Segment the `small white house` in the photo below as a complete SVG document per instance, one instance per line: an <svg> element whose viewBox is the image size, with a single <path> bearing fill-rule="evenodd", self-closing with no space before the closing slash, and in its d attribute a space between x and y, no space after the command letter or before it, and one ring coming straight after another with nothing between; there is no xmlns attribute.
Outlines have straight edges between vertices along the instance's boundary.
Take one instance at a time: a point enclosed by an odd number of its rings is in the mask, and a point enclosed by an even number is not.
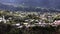
<svg viewBox="0 0 60 34"><path fill-rule="evenodd" d="M0 16L0 23L3 19L2 16L1 18Z"/></svg>
<svg viewBox="0 0 60 34"><path fill-rule="evenodd" d="M20 23L15 23L17 24L11 24L15 26L20 26Z"/></svg>
<svg viewBox="0 0 60 34"><path fill-rule="evenodd" d="M2 22L6 23L6 21L4 17L5 16L1 17L0 18L0 22L4 21Z"/></svg>
<svg viewBox="0 0 60 34"><path fill-rule="evenodd" d="M28 25L28 23L23 23L24 25Z"/></svg>
<svg viewBox="0 0 60 34"><path fill-rule="evenodd" d="M55 20L53 23L56 25L60 25L60 20L55 21L57 20Z"/></svg>
<svg viewBox="0 0 60 34"><path fill-rule="evenodd" d="M39 24L42 24L40 21Z"/></svg>
<svg viewBox="0 0 60 34"><path fill-rule="evenodd" d="M26 26L29 24L27 23L22 23Z"/></svg>

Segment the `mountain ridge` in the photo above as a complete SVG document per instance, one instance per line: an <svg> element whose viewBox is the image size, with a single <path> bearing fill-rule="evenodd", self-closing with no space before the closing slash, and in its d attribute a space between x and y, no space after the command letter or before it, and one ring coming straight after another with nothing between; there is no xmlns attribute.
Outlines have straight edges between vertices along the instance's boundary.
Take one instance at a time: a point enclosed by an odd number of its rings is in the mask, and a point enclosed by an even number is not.
<svg viewBox="0 0 60 34"><path fill-rule="evenodd" d="M33 11L40 12L60 12L60 10L58 10L51 8L50 9L48 8L36 7L30 6L26 7L28 6L21 6L23 7L19 6L16 7L12 5L5 5L1 3L0 4L0 9L3 10L14 11L27 11L25 12L29 11ZM49 10L50 11L48 11L48 10Z"/></svg>

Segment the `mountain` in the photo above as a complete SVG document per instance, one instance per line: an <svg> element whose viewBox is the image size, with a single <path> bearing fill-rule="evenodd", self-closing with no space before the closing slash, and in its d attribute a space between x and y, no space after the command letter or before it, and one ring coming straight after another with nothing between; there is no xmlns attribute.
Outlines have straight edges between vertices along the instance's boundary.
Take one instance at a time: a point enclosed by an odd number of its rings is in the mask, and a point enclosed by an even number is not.
<svg viewBox="0 0 60 34"><path fill-rule="evenodd" d="M15 11L20 11L24 8L22 7L16 7L12 5L7 5L0 3L0 9L3 10Z"/></svg>
<svg viewBox="0 0 60 34"><path fill-rule="evenodd" d="M60 11L56 10L57 9L60 9L60 3L59 5L60 1L58 0L0 0L0 9L3 10L4 10L17 11L35 11L46 12L57 12L55 11L59 12L60 12ZM56 9L45 9L47 8L56 8ZM37 9L37 7L38 7L38 8ZM42 10L42 8L43 8L43 9ZM48 10L49 10L50 11L48 11Z"/></svg>
<svg viewBox="0 0 60 34"><path fill-rule="evenodd" d="M0 4L0 9L3 10L15 11L31 11L42 12L60 12L60 10L58 10L51 8L50 9L46 8L36 7L29 6L29 7L24 6L20 7L22 6L16 7L12 5L5 5L1 3Z"/></svg>

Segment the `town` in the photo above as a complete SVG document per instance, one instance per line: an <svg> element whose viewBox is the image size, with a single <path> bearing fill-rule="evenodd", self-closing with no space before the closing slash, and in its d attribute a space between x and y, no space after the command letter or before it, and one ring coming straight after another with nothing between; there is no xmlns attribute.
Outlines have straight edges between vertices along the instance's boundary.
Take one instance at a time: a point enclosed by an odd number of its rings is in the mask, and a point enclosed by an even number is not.
<svg viewBox="0 0 60 34"><path fill-rule="evenodd" d="M24 28L25 29L25 28L34 27L37 26L38 27L39 26L39 27L43 27L44 29L45 27L51 27L52 26L52 27L57 27L60 26L60 13L56 12L55 13L48 13L47 11L46 13L41 13L41 12L22 12L22 11L16 11L16 12L15 11L6 11L6 10L0 10L0 24L7 24L7 25L10 25L19 29L21 29ZM25 27L25 28L24 28Z"/></svg>

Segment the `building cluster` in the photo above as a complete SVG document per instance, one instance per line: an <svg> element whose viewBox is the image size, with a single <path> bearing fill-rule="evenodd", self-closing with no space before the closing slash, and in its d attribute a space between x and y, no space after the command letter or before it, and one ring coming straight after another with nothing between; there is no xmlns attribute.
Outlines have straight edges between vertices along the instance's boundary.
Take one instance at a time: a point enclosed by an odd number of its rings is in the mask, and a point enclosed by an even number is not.
<svg viewBox="0 0 60 34"><path fill-rule="evenodd" d="M8 24L12 24L13 26L17 26L18 28L22 28L23 26L30 27L39 26L43 27L47 27L51 25L54 26L60 25L60 20L56 21L53 21L54 18L60 14L60 13L47 13L35 12L24 12L20 11L19 13L19 11L13 12L9 11L3 12L5 11L1 11L0 14L1 14L0 18L0 22L2 22Z"/></svg>

